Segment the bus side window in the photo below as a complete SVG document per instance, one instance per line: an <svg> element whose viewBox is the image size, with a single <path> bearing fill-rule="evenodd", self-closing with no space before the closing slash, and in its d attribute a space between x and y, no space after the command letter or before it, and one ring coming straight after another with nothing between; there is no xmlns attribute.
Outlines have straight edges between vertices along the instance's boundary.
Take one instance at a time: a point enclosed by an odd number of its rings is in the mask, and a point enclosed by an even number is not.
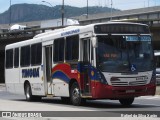
<svg viewBox="0 0 160 120"><path fill-rule="evenodd" d="M17 68L19 67L19 48L15 48L14 53L14 67Z"/></svg>
<svg viewBox="0 0 160 120"><path fill-rule="evenodd" d="M13 68L13 49L9 49L11 50L6 50L6 67L7 69L12 68Z"/></svg>
<svg viewBox="0 0 160 120"><path fill-rule="evenodd" d="M21 47L21 66L23 67L30 66L30 46L29 45L27 46Z"/></svg>
<svg viewBox="0 0 160 120"><path fill-rule="evenodd" d="M54 51L53 49L54 54L53 61L56 62L64 62L64 38L62 38L54 40Z"/></svg>
<svg viewBox="0 0 160 120"><path fill-rule="evenodd" d="M35 44L31 45L31 64L32 66L37 65L41 65L42 59L42 43L37 43L39 44Z"/></svg>
<svg viewBox="0 0 160 120"><path fill-rule="evenodd" d="M79 53L79 36L77 35L73 36L71 36L66 38L66 54L65 59L68 61L78 61Z"/></svg>

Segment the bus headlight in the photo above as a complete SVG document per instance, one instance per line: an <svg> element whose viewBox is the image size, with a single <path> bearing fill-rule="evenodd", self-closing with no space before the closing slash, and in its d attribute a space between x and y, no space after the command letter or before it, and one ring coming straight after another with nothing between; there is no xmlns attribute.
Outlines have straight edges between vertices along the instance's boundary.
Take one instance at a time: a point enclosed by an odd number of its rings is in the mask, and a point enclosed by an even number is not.
<svg viewBox="0 0 160 120"><path fill-rule="evenodd" d="M99 71L97 72L97 76L101 83L106 84L108 84L106 79L103 74Z"/></svg>

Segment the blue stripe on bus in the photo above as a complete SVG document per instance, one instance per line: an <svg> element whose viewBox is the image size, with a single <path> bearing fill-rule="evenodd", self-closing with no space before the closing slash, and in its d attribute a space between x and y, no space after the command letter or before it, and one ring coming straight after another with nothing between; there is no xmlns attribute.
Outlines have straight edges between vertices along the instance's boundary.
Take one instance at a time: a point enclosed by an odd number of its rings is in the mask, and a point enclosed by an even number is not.
<svg viewBox="0 0 160 120"><path fill-rule="evenodd" d="M61 71L57 71L52 74L52 79L56 79L54 78L60 79L67 83L69 83L70 79L66 74Z"/></svg>

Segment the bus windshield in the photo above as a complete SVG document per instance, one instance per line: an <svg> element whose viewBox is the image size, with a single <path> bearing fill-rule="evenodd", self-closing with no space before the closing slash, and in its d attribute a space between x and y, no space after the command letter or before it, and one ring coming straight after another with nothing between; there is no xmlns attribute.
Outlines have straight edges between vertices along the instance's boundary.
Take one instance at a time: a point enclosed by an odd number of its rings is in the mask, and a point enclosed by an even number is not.
<svg viewBox="0 0 160 120"><path fill-rule="evenodd" d="M119 73L126 72L139 72L148 71L153 69L153 54L151 42L151 38L149 35L139 36L134 35L134 36L114 35L97 35L98 42L98 46L96 50L97 63L97 67L103 72L121 72Z"/></svg>

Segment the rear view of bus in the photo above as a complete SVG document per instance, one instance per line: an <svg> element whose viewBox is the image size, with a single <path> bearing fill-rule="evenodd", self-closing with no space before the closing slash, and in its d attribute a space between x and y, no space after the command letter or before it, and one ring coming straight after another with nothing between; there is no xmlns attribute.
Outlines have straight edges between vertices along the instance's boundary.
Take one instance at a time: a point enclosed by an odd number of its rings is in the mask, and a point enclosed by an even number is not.
<svg viewBox="0 0 160 120"><path fill-rule="evenodd" d="M96 39L97 46L96 47L96 60L97 74L96 78L98 81L95 86L96 91L95 98L101 98L118 99L122 105L129 105L133 102L135 97L149 95L154 95L156 86L155 83L155 74L154 65L152 44L152 40L150 32L148 26L141 24L125 24L121 23L115 24L105 24L95 25L94 28Z"/></svg>

